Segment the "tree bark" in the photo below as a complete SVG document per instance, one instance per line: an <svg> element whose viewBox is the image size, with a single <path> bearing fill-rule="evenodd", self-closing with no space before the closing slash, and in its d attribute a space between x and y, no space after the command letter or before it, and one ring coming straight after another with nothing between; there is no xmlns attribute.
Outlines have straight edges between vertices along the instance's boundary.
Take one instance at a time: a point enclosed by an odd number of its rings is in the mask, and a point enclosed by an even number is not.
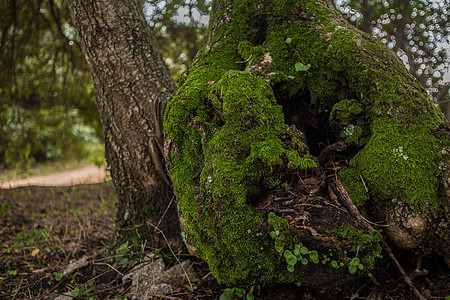
<svg viewBox="0 0 450 300"><path fill-rule="evenodd" d="M105 150L106 158L113 182L119 195L116 222L116 244L131 239L138 238L149 241L153 241L155 231L147 222L159 227L168 237L178 237L179 231L175 206L172 202L171 185L165 171L162 155L163 151L162 118L167 103L175 93L176 87L167 70L165 65L152 40L151 30L146 21L139 1L131 0L87 0L79 1L71 0L69 4L71 15L91 72L105 138Z"/></svg>

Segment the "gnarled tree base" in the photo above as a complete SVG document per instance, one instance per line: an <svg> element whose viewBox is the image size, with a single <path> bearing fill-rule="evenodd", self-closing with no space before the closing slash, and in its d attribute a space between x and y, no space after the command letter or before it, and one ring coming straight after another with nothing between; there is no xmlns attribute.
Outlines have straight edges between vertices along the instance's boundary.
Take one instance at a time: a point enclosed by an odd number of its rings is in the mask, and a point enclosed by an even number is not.
<svg viewBox="0 0 450 300"><path fill-rule="evenodd" d="M395 55L376 41L346 24L328 1L260 1L219 1L214 4L209 42L192 67L187 71L177 94L167 109L164 125L167 135L165 153L183 221L183 235L193 251L207 261L213 274L222 282L232 284L250 284L258 282L298 283L325 288L370 272L380 255L381 245L379 231L369 231L340 204L339 193L332 191L335 177L341 178L356 206L370 216L399 229L391 238L395 241L398 232L413 234L417 239L414 245L397 245L427 251L447 251L448 231L439 232L444 242L440 244L430 244L432 237L423 234L449 206L442 197L444 171L438 174L439 151L450 145L448 137L438 126L445 121L423 89L407 71ZM350 162L340 172L322 173L315 167L333 167L334 151L343 150L348 145L341 157ZM392 203L414 208L408 215L400 214L395 218L389 218L385 211ZM327 147L326 153L320 154L325 146L335 143L338 147Z"/></svg>

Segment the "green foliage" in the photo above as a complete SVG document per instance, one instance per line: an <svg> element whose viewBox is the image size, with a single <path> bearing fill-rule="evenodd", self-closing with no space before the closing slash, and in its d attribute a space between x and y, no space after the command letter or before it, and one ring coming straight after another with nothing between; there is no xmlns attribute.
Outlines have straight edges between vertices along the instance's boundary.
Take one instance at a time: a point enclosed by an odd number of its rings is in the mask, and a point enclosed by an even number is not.
<svg viewBox="0 0 450 300"><path fill-rule="evenodd" d="M58 106L47 109L41 109L37 111L32 111L16 106L11 106L2 113L6 118L6 123L3 127L3 137L6 141L0 145L0 157L9 167L29 167L35 162L49 160L64 159L76 157L80 158L87 155L87 151L84 145L94 142L98 142L92 129L82 124L82 121L77 110L73 110L67 111L63 108Z"/></svg>
<svg viewBox="0 0 450 300"><path fill-rule="evenodd" d="M63 1L14 1L7 5L2 5L2 12L5 17L0 19L0 29L2 38L0 64L2 70L0 77L0 163L12 167L28 167L35 161L60 159L69 156L83 154L83 144L89 139L102 139L101 129L88 68L75 36L75 31L71 24L67 3Z"/></svg>
<svg viewBox="0 0 450 300"><path fill-rule="evenodd" d="M250 292L246 292L245 289L239 288L227 288L223 290L223 294L219 297L219 300L230 300L237 299L233 296L236 296L238 300L239 299L250 300L254 300L254 297L252 293Z"/></svg>
<svg viewBox="0 0 450 300"><path fill-rule="evenodd" d="M319 253L315 250L310 251L307 247L297 244L292 252L289 250L285 250L283 254L287 264L287 268L289 272L294 272L294 266L298 263L296 262L301 262L305 267L310 262L317 264L319 263ZM326 256L324 256L323 265L327 262Z"/></svg>
<svg viewBox="0 0 450 300"><path fill-rule="evenodd" d="M373 269L375 261L379 258L381 258L381 246L379 242L381 238L381 234L376 230L370 232L366 234L355 228L349 225L343 224L335 231L339 236L348 240L353 244L350 251L356 254L361 251L368 253L363 257L355 257L351 259L346 258L347 264L354 266L348 269L354 271L353 267L357 268L361 270L365 269L367 273L369 269ZM337 263L333 263L334 259L331 263L332 267L336 268L338 267Z"/></svg>
<svg viewBox="0 0 450 300"><path fill-rule="evenodd" d="M132 267L136 262L133 256L132 245L130 245L129 241L127 241L115 249L115 259L118 263L120 265L124 267Z"/></svg>

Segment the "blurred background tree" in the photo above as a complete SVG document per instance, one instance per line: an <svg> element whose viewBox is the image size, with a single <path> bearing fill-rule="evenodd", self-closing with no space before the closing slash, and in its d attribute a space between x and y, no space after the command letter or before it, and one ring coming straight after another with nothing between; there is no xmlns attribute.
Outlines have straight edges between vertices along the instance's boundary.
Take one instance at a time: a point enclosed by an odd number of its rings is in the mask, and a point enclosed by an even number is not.
<svg viewBox="0 0 450 300"><path fill-rule="evenodd" d="M450 115L450 98L449 93L450 69L450 0L335 0L336 7L348 21L362 30L377 37L397 54L402 60L410 71L427 90L429 94L449 119Z"/></svg>
<svg viewBox="0 0 450 300"><path fill-rule="evenodd" d="M35 162L83 156L87 150L86 145L102 142L102 133L88 68L75 35L66 1L62 0L0 0L1 17L0 24L0 167L27 167ZM377 37L395 51L414 75L427 89L434 101L440 105L446 116L450 116L449 78L450 54L449 36L450 26L449 20L450 0L335 0L336 7L352 24ZM149 25L154 28L155 40L175 81L188 68L203 42L209 20L210 0L141 0Z"/></svg>
<svg viewBox="0 0 450 300"><path fill-rule="evenodd" d="M55 0L12 0L10 1L1 1L0 36L0 103L1 107L0 120L0 164L9 167L28 167L34 162L83 156L87 144L100 141L102 134L88 69L72 28L69 12L65 1Z"/></svg>
<svg viewBox="0 0 450 300"><path fill-rule="evenodd" d="M172 76L175 80L184 72L191 63L203 43L209 22L209 11L212 0L176 0L172 1L156 0L149 0L144 2L144 12L148 22L154 29L155 37L155 41L167 65Z"/></svg>

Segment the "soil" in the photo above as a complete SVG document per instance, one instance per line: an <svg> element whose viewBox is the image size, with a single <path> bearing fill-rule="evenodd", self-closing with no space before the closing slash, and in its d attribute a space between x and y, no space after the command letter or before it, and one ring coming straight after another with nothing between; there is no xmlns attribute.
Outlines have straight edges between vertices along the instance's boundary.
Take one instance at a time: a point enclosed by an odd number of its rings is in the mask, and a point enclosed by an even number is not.
<svg viewBox="0 0 450 300"><path fill-rule="evenodd" d="M114 212L117 199L113 186L109 181L100 183L66 186L28 186L0 190L0 299L54 299L59 295L70 292L77 299L127 299L126 295L130 293L130 282L122 282L123 275L129 271L130 267L141 259L143 252L157 252L165 261L169 267L177 262L175 258L167 249L153 249L147 245L122 245L119 250L109 248L114 232ZM245 287L247 291L251 290L256 299L372 299L415 299L413 294L387 256L373 278L360 278L344 286L332 287L326 291L288 285ZM443 299L450 294L449 271L442 259L431 254L422 258L421 273L413 273L416 267L413 253L392 249L420 292L428 299ZM199 259L189 256L186 251L177 254L179 259L193 259L198 280L194 281L191 286L187 283L174 286L172 291L164 295L157 295L151 299L218 299L226 286L218 284L210 273L206 264ZM87 261L68 273L70 263L83 261ZM46 183L54 185L63 177L58 174ZM72 184L77 182L72 178L65 184ZM28 183L39 184L31 179Z"/></svg>
<svg viewBox="0 0 450 300"><path fill-rule="evenodd" d="M104 168L100 168L92 165L79 169L68 171L47 175L31 177L23 179L14 180L10 180L0 183L0 188L4 189L25 186L37 185L38 186L65 186L88 183L98 183L103 181L107 179L108 175Z"/></svg>

